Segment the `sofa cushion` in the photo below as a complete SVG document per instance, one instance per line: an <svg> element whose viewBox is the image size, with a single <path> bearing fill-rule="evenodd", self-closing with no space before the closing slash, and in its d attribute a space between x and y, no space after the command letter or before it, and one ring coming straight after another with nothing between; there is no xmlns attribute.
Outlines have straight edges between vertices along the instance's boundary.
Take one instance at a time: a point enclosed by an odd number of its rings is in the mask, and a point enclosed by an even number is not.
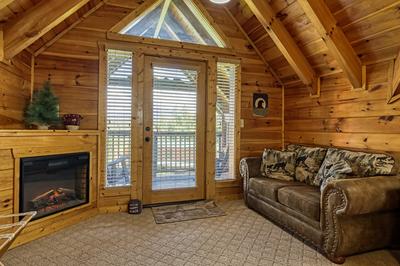
<svg viewBox="0 0 400 266"><path fill-rule="evenodd" d="M388 155L384 154L357 152L333 148L329 148L324 161L320 168L316 177L314 181L316 185L320 185L323 180L329 178L326 175L328 169L332 167L332 165L336 164L344 160L349 164L352 170L350 176L357 177L368 177L380 175L391 175L395 164L394 158Z"/></svg>
<svg viewBox="0 0 400 266"><path fill-rule="evenodd" d="M294 152L281 151L269 149L265 149L263 153L261 167L260 171L262 175L268 177L283 180L290 181L294 181L295 167L295 161L296 153Z"/></svg>
<svg viewBox="0 0 400 266"><path fill-rule="evenodd" d="M277 191L281 188L287 186L289 186L306 185L301 183L297 182L281 180L269 178L261 177L257 177L255 178L251 178L249 181L249 189L250 193L256 196L260 196L268 198L274 201L277 201Z"/></svg>
<svg viewBox="0 0 400 266"><path fill-rule="evenodd" d="M349 163L345 160L341 160L341 161L328 165L324 168L323 179L322 178L320 189L322 193L323 190L327 184L333 180L349 178L352 172L352 169Z"/></svg>
<svg viewBox="0 0 400 266"><path fill-rule="evenodd" d="M318 187L306 185L304 186L291 186L283 187L279 189L277 194L278 202L293 210L298 212L307 217L312 219L316 221L320 221L320 191Z"/></svg>
<svg viewBox="0 0 400 266"><path fill-rule="evenodd" d="M311 185L319 185L314 182L316 176L323 162L326 155L327 149L319 147L309 147L293 144L288 144L287 150L296 152L296 157L295 178L296 180Z"/></svg>

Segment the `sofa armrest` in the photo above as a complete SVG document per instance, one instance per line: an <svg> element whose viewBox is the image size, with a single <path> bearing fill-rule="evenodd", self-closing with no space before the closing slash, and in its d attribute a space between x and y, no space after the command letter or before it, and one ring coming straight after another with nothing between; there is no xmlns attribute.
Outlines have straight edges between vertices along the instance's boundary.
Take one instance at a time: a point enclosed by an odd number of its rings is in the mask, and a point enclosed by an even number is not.
<svg viewBox="0 0 400 266"><path fill-rule="evenodd" d="M322 193L322 205L327 201L328 195L334 192L342 194L341 197L344 202L343 209L337 210L336 214L341 215L358 215L391 210L400 208L400 176L378 176L374 177L357 178L347 179L340 179L329 183Z"/></svg>
<svg viewBox="0 0 400 266"><path fill-rule="evenodd" d="M344 256L369 250L381 248L390 244L393 238L393 234L396 230L394 224L398 224L397 214L400 210L400 176L379 176L373 177L334 180L326 186L321 195L321 227L323 234L323 252L332 260L338 262L344 262ZM379 236L371 238L371 234L378 234ZM369 235L365 232L372 232Z"/></svg>
<svg viewBox="0 0 400 266"><path fill-rule="evenodd" d="M260 171L261 163L262 159L259 157L244 157L246 158L242 158L240 162L240 169L239 169L241 177L244 179L247 179L258 176L260 175Z"/></svg>
<svg viewBox="0 0 400 266"><path fill-rule="evenodd" d="M246 157L248 158L243 158L241 159L239 168L240 174L243 179L243 196L245 204L247 205L247 196L249 184L249 179L260 175L261 161L262 161L261 157Z"/></svg>

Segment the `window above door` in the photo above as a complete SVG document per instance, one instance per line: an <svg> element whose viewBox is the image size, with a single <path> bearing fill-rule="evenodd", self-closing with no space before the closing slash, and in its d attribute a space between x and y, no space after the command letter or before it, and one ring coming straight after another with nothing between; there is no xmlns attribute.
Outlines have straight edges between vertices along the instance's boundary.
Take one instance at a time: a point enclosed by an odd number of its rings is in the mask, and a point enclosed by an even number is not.
<svg viewBox="0 0 400 266"><path fill-rule="evenodd" d="M225 48L226 44L223 39L207 18L201 8L192 0L158 0L146 10L134 19L120 31L121 34L151 38L161 39L212 46Z"/></svg>

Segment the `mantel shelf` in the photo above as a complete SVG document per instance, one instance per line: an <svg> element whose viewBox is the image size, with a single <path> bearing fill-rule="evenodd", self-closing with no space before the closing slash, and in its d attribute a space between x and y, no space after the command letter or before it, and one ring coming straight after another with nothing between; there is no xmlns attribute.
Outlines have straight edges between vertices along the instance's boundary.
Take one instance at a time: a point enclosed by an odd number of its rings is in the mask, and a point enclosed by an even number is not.
<svg viewBox="0 0 400 266"><path fill-rule="evenodd" d="M99 135L101 131L95 130L72 130L74 131L66 130L31 130L27 129L17 130L6 129L4 130L0 130L0 137L19 136L64 136L68 135L72 136L93 135Z"/></svg>

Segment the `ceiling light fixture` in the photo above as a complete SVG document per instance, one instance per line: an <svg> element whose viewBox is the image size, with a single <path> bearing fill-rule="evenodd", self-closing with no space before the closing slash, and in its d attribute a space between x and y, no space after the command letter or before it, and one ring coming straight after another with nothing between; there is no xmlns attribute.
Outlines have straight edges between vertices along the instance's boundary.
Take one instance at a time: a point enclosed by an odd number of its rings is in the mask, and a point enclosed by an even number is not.
<svg viewBox="0 0 400 266"><path fill-rule="evenodd" d="M225 4L231 1L229 0L209 0L212 2L218 4Z"/></svg>

